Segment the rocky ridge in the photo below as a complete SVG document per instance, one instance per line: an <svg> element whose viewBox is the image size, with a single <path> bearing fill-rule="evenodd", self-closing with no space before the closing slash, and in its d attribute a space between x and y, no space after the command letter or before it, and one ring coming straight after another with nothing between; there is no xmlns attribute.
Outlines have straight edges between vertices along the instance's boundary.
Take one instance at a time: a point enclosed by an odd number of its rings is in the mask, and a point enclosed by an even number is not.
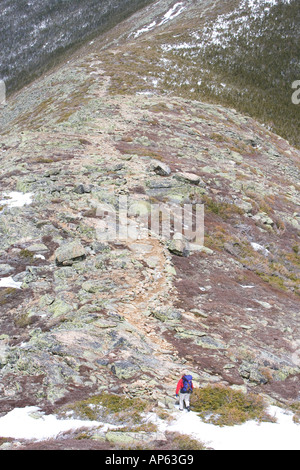
<svg viewBox="0 0 300 470"><path fill-rule="evenodd" d="M50 73L12 98L2 112L1 159L0 278L12 278L19 288L0 286L0 412L4 413L16 407L35 405L50 412L104 392L134 398L146 398L167 408L173 405L174 388L179 374L186 369L194 375L196 385L219 383L263 394L271 401L286 404L299 400L299 193L300 152L251 118L230 109L180 97L148 93L125 94L111 93L114 65L107 59L119 53L115 46L106 45L105 54L99 45L87 53L79 54L66 65ZM137 214L158 203L169 205L205 204L205 246L193 252L184 237L167 240L153 232L138 240L106 239L99 207L116 207L120 196L126 196L130 206L129 221L134 226ZM11 207L11 192L30 196L25 206ZM111 32L102 41L109 42Z"/></svg>

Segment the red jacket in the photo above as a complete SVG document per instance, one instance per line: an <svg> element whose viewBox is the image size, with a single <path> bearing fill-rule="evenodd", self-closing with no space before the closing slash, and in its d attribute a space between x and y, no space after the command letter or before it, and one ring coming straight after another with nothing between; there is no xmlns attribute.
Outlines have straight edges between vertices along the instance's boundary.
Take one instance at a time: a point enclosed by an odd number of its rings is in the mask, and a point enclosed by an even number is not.
<svg viewBox="0 0 300 470"><path fill-rule="evenodd" d="M175 394L178 395L180 391L183 386L183 377L185 376L182 376L182 377L178 382ZM192 383L192 389L194 388Z"/></svg>

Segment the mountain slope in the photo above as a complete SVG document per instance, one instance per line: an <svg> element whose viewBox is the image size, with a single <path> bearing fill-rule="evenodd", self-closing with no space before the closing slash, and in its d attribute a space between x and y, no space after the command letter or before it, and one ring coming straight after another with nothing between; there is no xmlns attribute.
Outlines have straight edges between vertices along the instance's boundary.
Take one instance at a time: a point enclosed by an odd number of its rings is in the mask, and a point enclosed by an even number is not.
<svg viewBox="0 0 300 470"><path fill-rule="evenodd" d="M86 413L93 404L93 397L105 393L150 401L156 409L172 409L175 384L183 370L191 371L197 387L216 383L267 396L270 401L288 405L299 402L299 186L300 152L286 141L253 119L225 107L177 95L155 80L160 73L153 65L158 59L154 31L136 35L145 25L162 22L156 38L165 44L165 34L179 34L177 21L184 12L199 7L198 2L191 3L191 9L181 10L186 4L163 1L146 8L73 56L67 64L54 70L11 98L2 114L1 156L0 273L9 285L0 287L0 345L1 383L0 412L6 412L15 407L37 405L46 410L78 412L80 402ZM121 195L129 200L128 223L135 227L137 213L159 203L174 206L205 204L204 246L196 251L173 249L169 240L152 231L140 240L105 238L104 216L97 209L117 207ZM11 192L28 195L26 205L12 208ZM160 165L167 165L168 172L156 171ZM105 410L95 408L101 419ZM127 418L133 427L134 417Z"/></svg>
<svg viewBox="0 0 300 470"><path fill-rule="evenodd" d="M0 40L1 44L0 59L0 79L5 80L7 92L10 94L21 88L60 61L67 60L70 51L74 51L82 43L106 31L137 10L152 2L148 0L105 0L100 2L96 0L88 0L83 3L77 0L66 0L62 2L58 0L20 0L16 2L9 0L2 0L0 16Z"/></svg>
<svg viewBox="0 0 300 470"><path fill-rule="evenodd" d="M226 2L176 2L178 16L172 19L172 29L154 14L145 26L138 29L129 38L138 38L142 41L130 45L131 53L125 63L122 61L115 78L116 87L131 88L153 89L153 83L158 90L194 99L214 102L235 108L256 118L299 147L298 127L299 123L299 107L292 103L292 83L299 78L299 33L300 9L297 1L253 1L246 0Z"/></svg>

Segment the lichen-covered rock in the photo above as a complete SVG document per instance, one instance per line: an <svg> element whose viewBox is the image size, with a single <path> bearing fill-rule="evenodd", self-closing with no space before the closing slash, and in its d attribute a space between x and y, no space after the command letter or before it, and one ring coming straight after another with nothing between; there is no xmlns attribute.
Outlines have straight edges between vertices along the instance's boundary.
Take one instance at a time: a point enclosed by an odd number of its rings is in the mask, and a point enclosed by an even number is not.
<svg viewBox="0 0 300 470"><path fill-rule="evenodd" d="M173 239L168 242L167 244L168 250L178 256L182 256L186 257L188 256L190 252L188 243L184 236L179 233L176 233L173 238Z"/></svg>
<svg viewBox="0 0 300 470"><path fill-rule="evenodd" d="M240 375L244 378L252 382L259 384L266 384L268 381L267 375L262 372L262 368L258 365L249 363L244 363L240 366L239 371Z"/></svg>
<svg viewBox="0 0 300 470"><path fill-rule="evenodd" d="M153 161L151 166L154 172L159 175L162 176L167 176L171 175L171 170L169 166L163 162L155 161L154 163Z"/></svg>
<svg viewBox="0 0 300 470"><path fill-rule="evenodd" d="M111 371L120 379L127 379L131 378L137 374L139 370L140 370L138 366L130 361L120 360L122 361L117 361L112 364L111 367Z"/></svg>
<svg viewBox="0 0 300 470"><path fill-rule="evenodd" d="M269 226L272 227L274 226L274 222L269 215L264 212L259 212L259 213L253 216L253 220L263 225Z"/></svg>
<svg viewBox="0 0 300 470"><path fill-rule="evenodd" d="M181 320L182 316L182 315L178 310L168 309L167 310L163 309L157 309L152 312L153 317L163 322L177 322Z"/></svg>
<svg viewBox="0 0 300 470"><path fill-rule="evenodd" d="M186 182L195 185L199 185L201 182L201 178L197 175L192 173L184 172L180 172L175 175L175 178L180 181Z"/></svg>
<svg viewBox="0 0 300 470"><path fill-rule="evenodd" d="M66 266L68 265L72 265L74 261L80 260L84 259L86 255L86 251L82 245L79 241L75 241L70 243L64 244L57 249L55 253L55 257L57 265L62 265Z"/></svg>
<svg viewBox="0 0 300 470"><path fill-rule="evenodd" d="M151 432L141 431L137 432L123 431L125 432L119 431L110 431L105 434L106 440L111 443L117 445L124 446L126 447L135 445L137 446L142 444L145 445L150 444L155 441L166 441L165 435L161 432Z"/></svg>
<svg viewBox="0 0 300 470"><path fill-rule="evenodd" d="M73 310L73 306L69 304L62 300L58 299L57 299L48 307L49 309L49 311L54 318L57 317L62 317L66 315L72 311Z"/></svg>

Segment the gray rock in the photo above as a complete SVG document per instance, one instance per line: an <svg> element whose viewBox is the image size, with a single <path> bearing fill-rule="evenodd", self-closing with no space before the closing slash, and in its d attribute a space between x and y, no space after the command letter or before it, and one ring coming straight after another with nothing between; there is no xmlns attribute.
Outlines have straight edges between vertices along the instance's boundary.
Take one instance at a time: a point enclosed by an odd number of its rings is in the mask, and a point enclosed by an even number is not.
<svg viewBox="0 0 300 470"><path fill-rule="evenodd" d="M171 178L168 178L164 179L157 179L151 180L146 183L149 188L152 189L167 189L175 187L179 185L179 183L178 182L176 186L176 182Z"/></svg>
<svg viewBox="0 0 300 470"><path fill-rule="evenodd" d="M79 184L74 190L74 192L78 194L91 193L91 186L89 185Z"/></svg>
<svg viewBox="0 0 300 470"><path fill-rule="evenodd" d="M75 242L68 243L61 246L56 250L55 255L56 263L59 265L69 265L73 264L74 261L84 259L86 255L86 251L82 245L79 241L73 241Z"/></svg>
<svg viewBox="0 0 300 470"><path fill-rule="evenodd" d="M274 221L264 212L259 212L259 213L253 216L253 220L254 220L257 222L262 224L263 225L272 226L270 227L274 226Z"/></svg>
<svg viewBox="0 0 300 470"><path fill-rule="evenodd" d="M171 174L171 170L169 166L162 162L156 161L152 163L152 168L155 173L161 176L168 176Z"/></svg>
<svg viewBox="0 0 300 470"><path fill-rule="evenodd" d="M180 181L186 182L191 184L198 185L201 183L201 178L197 175L192 173L184 172L180 172L175 175L175 178Z"/></svg>
<svg viewBox="0 0 300 470"><path fill-rule="evenodd" d="M0 275L5 275L10 273L14 271L14 268L12 267L8 264L0 264Z"/></svg>
<svg viewBox="0 0 300 470"><path fill-rule="evenodd" d="M171 309L165 310L158 309L151 312L151 315L157 319L163 322L172 321L180 321L182 317L181 313L179 311Z"/></svg>
<svg viewBox="0 0 300 470"><path fill-rule="evenodd" d="M187 257L189 254L189 247L188 243L181 234L177 233L176 233L173 238L173 239L168 242L167 246L170 252L178 256L182 256Z"/></svg>
<svg viewBox="0 0 300 470"><path fill-rule="evenodd" d="M147 431L132 432L126 431L128 432L116 431L108 431L105 436L106 440L111 443L117 445L129 446L130 445L147 444L150 442L166 440L164 434L160 432L145 432Z"/></svg>
<svg viewBox="0 0 300 470"><path fill-rule="evenodd" d="M135 364L129 361L123 360L125 361L117 361L111 366L111 370L115 376L116 375L119 379L126 379L131 378L136 375L139 371L139 367Z"/></svg>
<svg viewBox="0 0 300 470"><path fill-rule="evenodd" d="M48 250L47 246L42 243L36 243L27 247L27 249L31 252L44 252Z"/></svg>
<svg viewBox="0 0 300 470"><path fill-rule="evenodd" d="M240 376L252 382L258 384L265 384L269 381L268 380L265 375L263 375L258 365L246 362L245 362L240 366L239 370Z"/></svg>

